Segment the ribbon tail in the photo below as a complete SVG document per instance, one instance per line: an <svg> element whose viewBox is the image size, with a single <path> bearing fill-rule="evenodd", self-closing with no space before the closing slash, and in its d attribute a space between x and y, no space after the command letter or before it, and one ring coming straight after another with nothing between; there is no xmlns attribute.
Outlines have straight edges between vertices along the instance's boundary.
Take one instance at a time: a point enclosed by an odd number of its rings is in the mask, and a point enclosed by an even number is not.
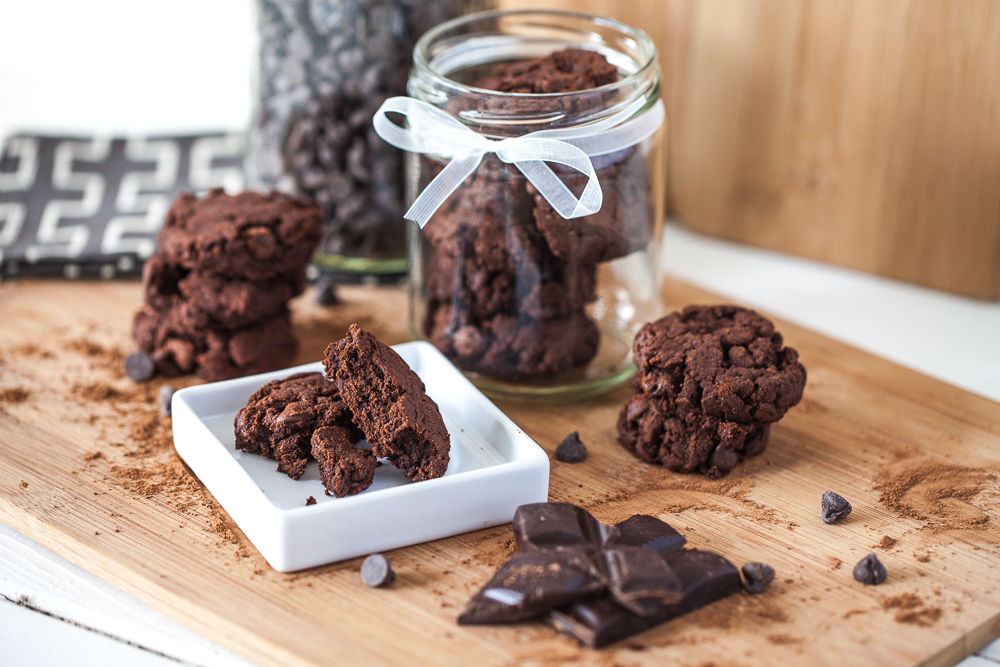
<svg viewBox="0 0 1000 667"><path fill-rule="evenodd" d="M478 167L485 153L479 152L454 157L444 168L423 190L404 215L405 218L416 222L421 229L425 226L434 213L448 198Z"/></svg>
<svg viewBox="0 0 1000 667"><path fill-rule="evenodd" d="M566 219L579 218L597 213L603 205L603 194L598 180L592 166L588 175L588 181L579 200L545 163L539 160L521 161L514 163L517 167L559 215Z"/></svg>

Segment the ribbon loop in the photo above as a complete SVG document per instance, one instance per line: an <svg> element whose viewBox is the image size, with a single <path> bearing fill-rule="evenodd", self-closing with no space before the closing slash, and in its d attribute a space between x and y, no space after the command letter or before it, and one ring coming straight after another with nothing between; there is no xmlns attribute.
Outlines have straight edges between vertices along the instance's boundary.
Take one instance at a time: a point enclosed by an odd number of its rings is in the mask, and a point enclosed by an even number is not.
<svg viewBox="0 0 1000 667"><path fill-rule="evenodd" d="M493 140L479 134L452 116L425 102L407 97L392 97L383 103L373 118L374 130L387 142L405 151L449 158L450 162L421 192L404 216L423 228L434 213L461 184L476 170L487 153L493 153L502 161L517 167L560 216L567 219L591 215L599 211L603 202L603 194L590 157L626 148L640 142L657 130L664 118L662 102L658 101L650 111L635 117L636 111L644 105L640 99L627 108L602 121L581 127L544 130L502 140ZM578 199L545 162L561 164L585 174L589 180ZM406 116L407 127L398 126L387 117L388 112Z"/></svg>

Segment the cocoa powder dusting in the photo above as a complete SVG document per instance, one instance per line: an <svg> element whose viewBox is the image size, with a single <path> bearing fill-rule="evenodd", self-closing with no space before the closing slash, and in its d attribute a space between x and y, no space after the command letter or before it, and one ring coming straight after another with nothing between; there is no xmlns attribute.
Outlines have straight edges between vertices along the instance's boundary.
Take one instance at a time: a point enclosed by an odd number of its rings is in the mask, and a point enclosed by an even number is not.
<svg viewBox="0 0 1000 667"><path fill-rule="evenodd" d="M22 403L28 400L31 395L29 391L20 387L0 388L0 403Z"/></svg>
<svg viewBox="0 0 1000 667"><path fill-rule="evenodd" d="M676 500L658 505L659 513L669 514L692 510L703 510L751 520L758 523L771 524L786 523L775 510L747 497L755 484L748 478L736 472L722 479L711 479L695 474L665 472L655 480L631 484L628 489L613 493L589 503L581 503L582 508L592 511L604 505L626 503L641 495L663 491L680 492L688 496L684 502ZM616 520L628 518L633 513L627 513Z"/></svg>
<svg viewBox="0 0 1000 667"><path fill-rule="evenodd" d="M921 463L898 466L882 471L873 481L874 488L880 492L879 502L902 517L927 522L925 527L936 530L959 529L986 529L990 524L990 516L973 502L985 490L997 491L998 476L996 471L942 463L938 461L926 461Z"/></svg>
<svg viewBox="0 0 1000 667"><path fill-rule="evenodd" d="M108 348L96 342L86 338L80 338L69 341L65 347L90 358L96 367L112 371L117 378L123 376L123 364L124 354L120 348L116 347Z"/></svg>
<svg viewBox="0 0 1000 667"><path fill-rule="evenodd" d="M226 527L223 512L186 468L173 449L171 418L160 415L159 400L160 382L135 383L124 378L124 352L118 346L106 346L82 336L66 342L64 347L90 359L92 369L104 374L107 379L100 381L87 380L69 384L72 395L79 400L95 404L88 423L102 424L127 434L125 442L110 441L106 448L85 453L83 459L90 467L107 460L108 480L130 493L146 499L159 498L177 512L192 517L204 517L206 531L222 537L224 543L238 546L236 557L241 558L250 556L237 533ZM182 388L196 382L194 378L171 378L171 385ZM33 347L22 346L21 352L45 356L45 352Z"/></svg>
<svg viewBox="0 0 1000 667"><path fill-rule="evenodd" d="M894 617L895 622L916 625L922 627L928 627L939 621L944 611L938 606L927 607L919 595L909 592L891 597L882 599L879 604L883 610L898 610Z"/></svg>
<svg viewBox="0 0 1000 667"><path fill-rule="evenodd" d="M72 389L73 393L85 400L97 402L112 400L122 400L125 396L120 390L110 385L102 383L95 383L84 385L74 385Z"/></svg>

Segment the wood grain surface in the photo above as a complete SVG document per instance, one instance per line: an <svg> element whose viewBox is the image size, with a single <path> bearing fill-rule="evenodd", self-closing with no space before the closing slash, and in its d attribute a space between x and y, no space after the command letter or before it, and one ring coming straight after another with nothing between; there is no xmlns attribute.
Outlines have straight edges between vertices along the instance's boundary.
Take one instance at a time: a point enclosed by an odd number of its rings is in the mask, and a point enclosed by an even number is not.
<svg viewBox="0 0 1000 667"><path fill-rule="evenodd" d="M129 323L142 298L137 283L22 282L0 284L0 519L92 573L261 665L431 664L436 665L843 665L949 665L1000 635L1000 530L1000 405L779 321L786 343L798 349L810 374L803 401L774 427L767 452L718 481L676 474L637 461L615 442L614 421L628 390L589 402L565 406L500 405L549 454L567 433L576 429L592 454L583 464L552 463L550 499L583 505L605 523L643 512L662 517L683 532L692 545L717 550L738 565L751 560L767 562L779 572L775 585L760 597L742 593L600 651L587 650L536 621L509 627L460 627L454 621L463 606L513 548L509 524L388 553L398 577L387 589L369 589L359 581L360 558L289 575L273 571L172 452L168 419L159 415L158 390L164 379L137 386L122 374L122 355L131 350ZM397 289L344 288L342 305L324 310L305 297L294 302L295 327L304 343L296 363L319 360L324 347L355 321L392 343L405 341L405 292ZM852 580L852 565L870 551L878 554L890 573L885 584L868 588ZM844 522L827 526L819 518L819 499L824 490L838 491L855 505ZM667 282L663 295L670 308L716 299L682 284Z"/></svg>
<svg viewBox="0 0 1000 667"><path fill-rule="evenodd" d="M502 7L570 9L618 18L651 34L660 52L668 120L669 192L671 213L687 227L706 233L979 298L1000 299L1000 5L990 0L943 2L936 0L641 0L501 0Z"/></svg>

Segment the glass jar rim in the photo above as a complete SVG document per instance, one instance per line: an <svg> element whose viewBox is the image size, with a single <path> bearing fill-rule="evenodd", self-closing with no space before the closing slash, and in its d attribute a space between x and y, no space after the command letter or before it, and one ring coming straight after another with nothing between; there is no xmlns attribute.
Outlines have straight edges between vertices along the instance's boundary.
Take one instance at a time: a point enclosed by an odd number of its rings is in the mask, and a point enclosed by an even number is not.
<svg viewBox="0 0 1000 667"><path fill-rule="evenodd" d="M659 91L659 67L657 51L652 39L644 31L612 18L573 11L538 9L479 11L478 12L446 21L430 29L419 38L414 48L411 82L415 79L424 81L445 96L474 93L484 98L525 99L541 100L604 92L634 90L633 94L626 96L629 101L653 90ZM441 72L433 66L432 47L454 31L458 37L460 29L471 25L505 18L522 19L549 19L587 23L606 30L615 31L634 45L634 49L644 57L637 60L602 41L580 42L581 46L601 44L607 52L614 52L636 64L635 68L614 82L582 91L570 93L524 93L502 92L464 84L448 76L459 68ZM478 34L469 32L466 39Z"/></svg>

